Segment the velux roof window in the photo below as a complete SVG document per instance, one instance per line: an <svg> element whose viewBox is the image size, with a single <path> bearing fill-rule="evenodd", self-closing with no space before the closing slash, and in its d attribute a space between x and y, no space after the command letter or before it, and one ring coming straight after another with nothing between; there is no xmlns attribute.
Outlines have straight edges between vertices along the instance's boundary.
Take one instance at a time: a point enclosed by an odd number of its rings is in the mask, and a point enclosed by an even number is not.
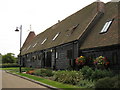
<svg viewBox="0 0 120 90"><path fill-rule="evenodd" d="M54 37L52 40L54 41L59 35L60 33L59 31Z"/></svg>
<svg viewBox="0 0 120 90"><path fill-rule="evenodd" d="M32 46L34 47L38 44L36 43Z"/></svg>
<svg viewBox="0 0 120 90"><path fill-rule="evenodd" d="M26 48L25 48L23 49L21 50L24 51L25 51Z"/></svg>
<svg viewBox="0 0 120 90"><path fill-rule="evenodd" d="M114 20L109 20L111 21L107 21L102 29L100 33L106 33L108 30L113 21Z"/></svg>
<svg viewBox="0 0 120 90"><path fill-rule="evenodd" d="M29 50L31 46L31 45L26 49Z"/></svg>
<svg viewBox="0 0 120 90"><path fill-rule="evenodd" d="M44 44L46 42L47 38L45 38L42 42L41 44Z"/></svg>

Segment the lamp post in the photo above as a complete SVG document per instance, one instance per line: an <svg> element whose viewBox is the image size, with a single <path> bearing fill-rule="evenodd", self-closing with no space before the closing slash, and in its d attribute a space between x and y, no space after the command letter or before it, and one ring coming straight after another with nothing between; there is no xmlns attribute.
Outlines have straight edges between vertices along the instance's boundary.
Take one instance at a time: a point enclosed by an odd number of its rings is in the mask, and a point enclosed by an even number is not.
<svg viewBox="0 0 120 90"><path fill-rule="evenodd" d="M16 30L14 31L19 32L20 30L20 49L19 60L20 62L19 65L20 63L19 67L19 71L21 74L21 66L22 68L21 63L21 49L22 37L22 25L19 26L21 27L16 27Z"/></svg>

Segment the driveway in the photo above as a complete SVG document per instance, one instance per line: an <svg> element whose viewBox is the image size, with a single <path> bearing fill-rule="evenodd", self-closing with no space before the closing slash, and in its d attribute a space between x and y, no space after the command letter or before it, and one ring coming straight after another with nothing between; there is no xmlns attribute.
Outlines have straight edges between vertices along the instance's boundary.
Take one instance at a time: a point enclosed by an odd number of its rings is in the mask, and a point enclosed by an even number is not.
<svg viewBox="0 0 120 90"><path fill-rule="evenodd" d="M19 77L9 74L4 71L2 71L2 88L46 88L47 90L47 87L42 86L38 84L32 82Z"/></svg>

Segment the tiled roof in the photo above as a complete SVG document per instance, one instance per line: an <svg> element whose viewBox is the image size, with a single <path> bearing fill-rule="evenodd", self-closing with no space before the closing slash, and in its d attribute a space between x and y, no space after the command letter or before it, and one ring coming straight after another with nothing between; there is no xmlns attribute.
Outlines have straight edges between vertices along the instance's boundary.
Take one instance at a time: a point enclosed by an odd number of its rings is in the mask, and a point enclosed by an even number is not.
<svg viewBox="0 0 120 90"><path fill-rule="evenodd" d="M66 43L76 40L78 40L81 36L83 32L85 32L86 29L91 22L98 13L98 11L102 11L102 8L98 9L98 2L95 2L89 5L77 12L68 17L62 21L52 26L43 32L39 34L28 44L24 47L23 48L22 55L28 53L41 50L49 48L60 45ZM55 37L58 32L59 34L54 41L53 38ZM45 42L42 45L41 43L45 40ZM101 3L103 4L102 1ZM48 39L46 40L44 39Z"/></svg>
<svg viewBox="0 0 120 90"><path fill-rule="evenodd" d="M34 31L30 31L30 32L25 41L23 44L22 48L24 48L29 42L33 40L33 38L37 35L35 35Z"/></svg>
<svg viewBox="0 0 120 90"><path fill-rule="evenodd" d="M120 3L120 2L108 2L110 3L106 3L105 6L105 12L103 16L102 16L100 20L91 31L87 37L82 44L80 48L80 49L84 49L91 48L100 47L114 45L119 43L120 45L120 42L117 41L120 39L119 34L120 36L120 33L117 32L120 32L120 28L118 27L118 23L120 23L120 20L118 14L118 10L120 15L120 9L119 11ZM104 33L100 33L103 27L107 21L111 20L114 19L112 23L108 29L108 31Z"/></svg>

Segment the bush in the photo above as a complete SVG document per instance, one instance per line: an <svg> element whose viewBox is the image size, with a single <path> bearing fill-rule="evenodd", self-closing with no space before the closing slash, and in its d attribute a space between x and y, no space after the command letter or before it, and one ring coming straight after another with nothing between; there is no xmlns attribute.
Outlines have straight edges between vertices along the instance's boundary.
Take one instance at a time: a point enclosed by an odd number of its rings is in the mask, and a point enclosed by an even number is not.
<svg viewBox="0 0 120 90"><path fill-rule="evenodd" d="M22 72L27 72L33 70L34 70L34 68L24 67L22 68Z"/></svg>
<svg viewBox="0 0 120 90"><path fill-rule="evenodd" d="M81 70L80 68L80 72L83 74L84 78L84 79L93 80L97 80L101 78L108 77L112 77L113 75L112 71L108 70L94 69L96 70L94 70L88 66L84 66Z"/></svg>
<svg viewBox="0 0 120 90"><path fill-rule="evenodd" d="M113 77L112 78L108 77L103 78L98 80L95 84L95 88L120 88L120 75Z"/></svg>
<svg viewBox="0 0 120 90"><path fill-rule="evenodd" d="M7 63L3 64L0 64L0 68L4 68L13 67L18 67L20 66L16 63Z"/></svg>
<svg viewBox="0 0 120 90"><path fill-rule="evenodd" d="M56 81L64 83L71 84L75 85L76 84L83 79L83 76L81 72L79 71L57 71L56 73L55 71L54 80Z"/></svg>
<svg viewBox="0 0 120 90"><path fill-rule="evenodd" d="M45 76L49 77L54 75L53 74L52 70L48 69L42 69L44 68L40 69L36 69L33 74L37 75L38 76L47 77Z"/></svg>
<svg viewBox="0 0 120 90"><path fill-rule="evenodd" d="M84 66L80 71L83 75L85 79L89 79L90 81L91 77L91 76L93 72L92 68L91 68L88 66Z"/></svg>
<svg viewBox="0 0 120 90"><path fill-rule="evenodd" d="M91 79L93 80L97 80L101 78L108 77L112 77L113 75L113 73L109 70L105 70L95 69L95 70L92 74Z"/></svg>
<svg viewBox="0 0 120 90"><path fill-rule="evenodd" d="M81 87L88 88L94 88L95 87L94 82L95 81L89 80L81 80L77 85Z"/></svg>
<svg viewBox="0 0 120 90"><path fill-rule="evenodd" d="M117 75L113 77L112 80L114 83L114 87L112 88L120 88L120 75Z"/></svg>

